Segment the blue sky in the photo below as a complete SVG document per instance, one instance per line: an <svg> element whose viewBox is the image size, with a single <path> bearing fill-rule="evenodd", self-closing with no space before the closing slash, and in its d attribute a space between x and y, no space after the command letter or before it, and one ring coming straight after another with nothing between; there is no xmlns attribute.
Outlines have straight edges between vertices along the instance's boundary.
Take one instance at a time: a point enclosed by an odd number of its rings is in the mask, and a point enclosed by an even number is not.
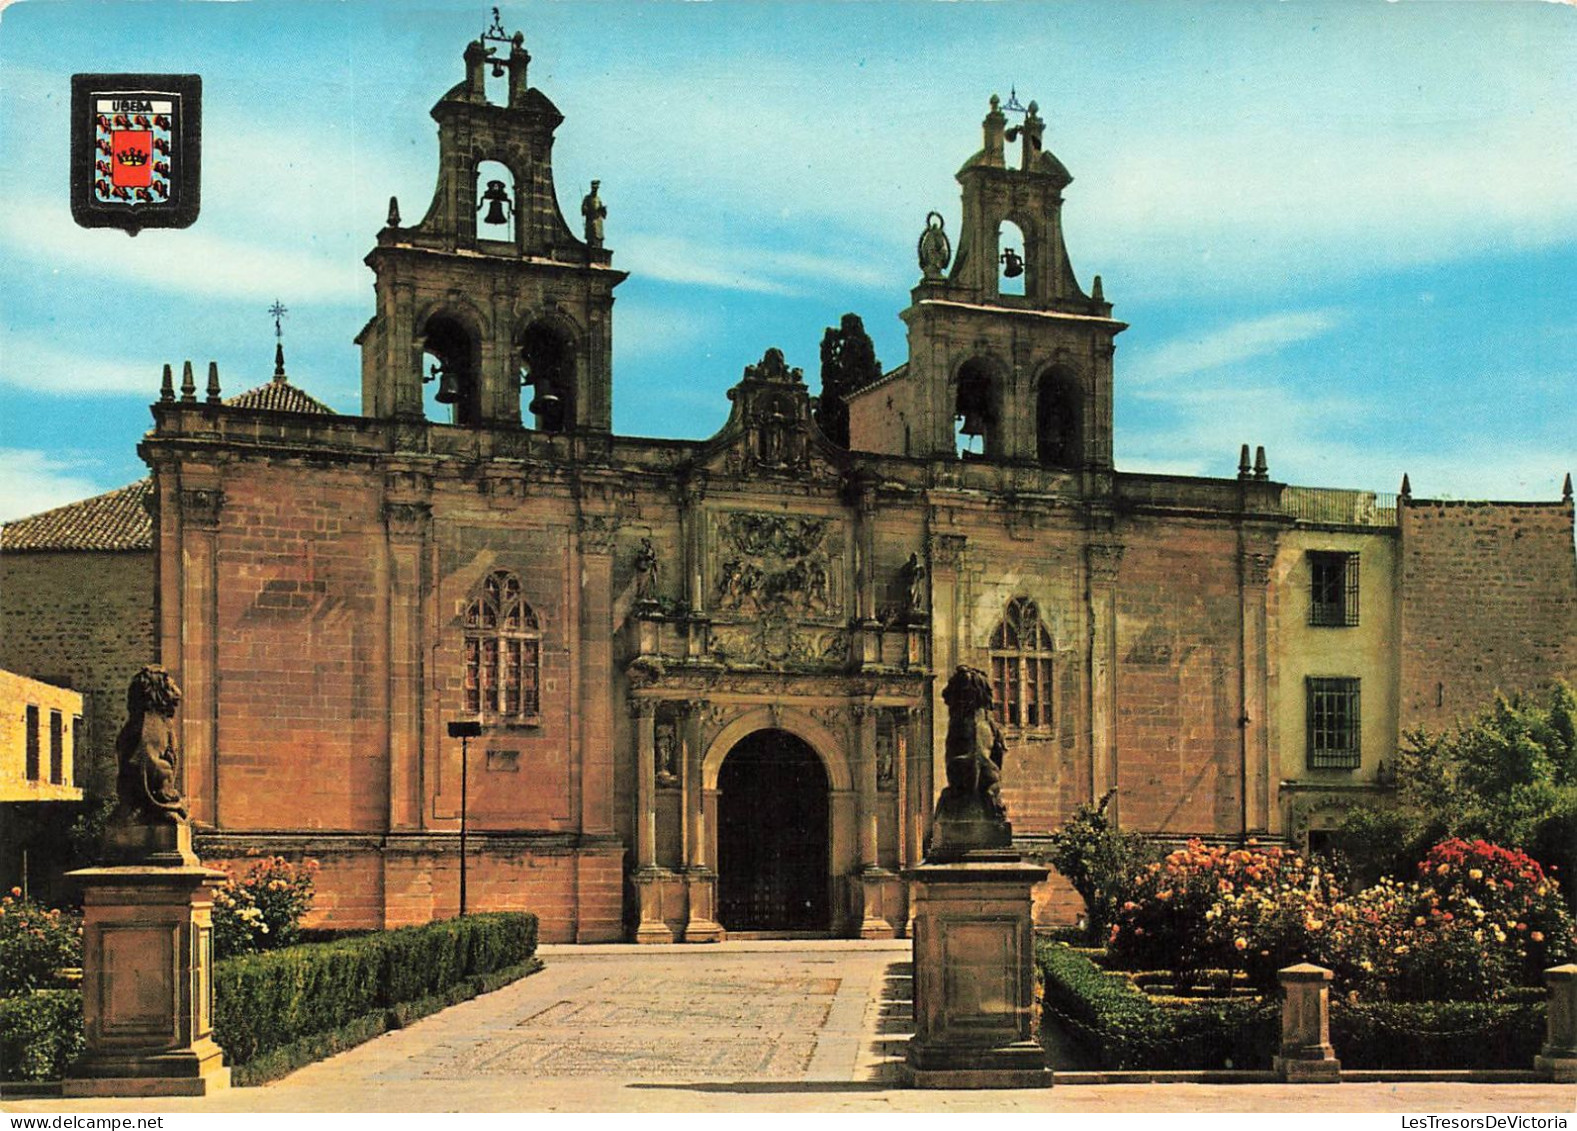
<svg viewBox="0 0 1577 1131"><path fill-rule="evenodd" d="M1122 470L1234 475L1239 443L1265 444L1278 480L1394 491L1404 469L1420 496L1556 499L1577 445L1577 7L1534 3L637 3L539 2L503 6L533 55L531 78L565 113L554 153L561 206L573 216L589 179L600 178L615 265L631 272L615 303L615 428L622 433L701 438L720 427L741 368L777 344L814 384L821 332L847 310L862 314L887 367L905 358L901 311L918 276L913 246L931 208L958 226L957 168L975 149L990 93L1039 100L1050 147L1074 173L1064 212L1072 261L1084 285L1098 272L1117 316L1131 323L1117 352L1116 461ZM372 312L371 273L361 264L394 194L411 220L430 199L437 155L430 105L461 76L460 50L489 20L486 5L333 3L21 3L0 18L0 424L0 519L26 514L130 482L144 473L135 453L164 362L217 360L226 395L263 383L272 371L271 301L282 298L291 379L341 412L359 410L359 359L351 340ZM70 74L94 71L200 72L205 83L203 214L184 232L81 230L69 218L67 153Z"/></svg>

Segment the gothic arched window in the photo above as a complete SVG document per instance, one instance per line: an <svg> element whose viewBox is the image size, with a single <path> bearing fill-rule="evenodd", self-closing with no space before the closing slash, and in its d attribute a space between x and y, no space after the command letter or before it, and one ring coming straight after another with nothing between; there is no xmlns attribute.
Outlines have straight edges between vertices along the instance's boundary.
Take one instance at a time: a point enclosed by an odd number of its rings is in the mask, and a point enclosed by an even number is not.
<svg viewBox="0 0 1577 1131"><path fill-rule="evenodd" d="M501 722L532 720L540 716L540 628L537 616L522 595L519 579L508 571L497 571L487 576L479 593L467 607L464 623L465 645L465 708L468 713Z"/></svg>
<svg viewBox="0 0 1577 1131"><path fill-rule="evenodd" d="M1054 649L1051 635L1042 623L1036 604L1028 598L1018 597L1010 602L990 641L990 660L995 707L998 720L1005 726L1029 729L1049 729L1053 722L1053 671Z"/></svg>

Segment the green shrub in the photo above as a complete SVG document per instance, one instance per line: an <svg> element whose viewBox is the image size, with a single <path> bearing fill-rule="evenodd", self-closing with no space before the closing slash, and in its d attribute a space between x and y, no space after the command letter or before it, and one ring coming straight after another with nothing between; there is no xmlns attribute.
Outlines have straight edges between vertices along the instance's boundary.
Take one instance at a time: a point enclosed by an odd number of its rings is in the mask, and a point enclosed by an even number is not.
<svg viewBox="0 0 1577 1131"><path fill-rule="evenodd" d="M1544 1040L1548 1005L1544 1002L1498 1003L1471 1002L1361 1003L1333 1000L1330 1021L1331 1042L1345 1069L1529 1069Z"/></svg>
<svg viewBox="0 0 1577 1131"><path fill-rule="evenodd" d="M62 969L80 967L82 951L81 919L77 915L47 908L33 900L22 898L21 888L12 888L9 894L0 898L0 996L23 994L42 988L66 988L59 973Z"/></svg>
<svg viewBox="0 0 1577 1131"><path fill-rule="evenodd" d="M1082 897L1086 908L1084 941L1103 945L1123 903L1128 899L1139 875L1157 855L1156 847L1143 834L1115 829L1106 813L1116 789L1108 791L1096 804L1081 803L1067 823L1051 837L1052 849L1046 858Z"/></svg>
<svg viewBox="0 0 1577 1131"><path fill-rule="evenodd" d="M81 993L77 990L41 990L0 999L0 1078L9 1081L60 1079L69 1065L83 1050L85 1043Z"/></svg>
<svg viewBox="0 0 1577 1131"><path fill-rule="evenodd" d="M1060 1024L1106 1069L1267 1069L1279 1038L1279 1006L1255 997L1153 1000L1123 975L1108 972L1096 964L1089 953L1058 944L1042 944L1036 952L1044 990L1044 1006L1055 1022Z"/></svg>
<svg viewBox="0 0 1577 1131"><path fill-rule="evenodd" d="M214 1031L232 1065L241 1065L318 1033L327 1033L372 1014L440 995L467 980L527 962L536 951L537 917L520 913L497 913L471 916L343 940L233 958L216 964Z"/></svg>

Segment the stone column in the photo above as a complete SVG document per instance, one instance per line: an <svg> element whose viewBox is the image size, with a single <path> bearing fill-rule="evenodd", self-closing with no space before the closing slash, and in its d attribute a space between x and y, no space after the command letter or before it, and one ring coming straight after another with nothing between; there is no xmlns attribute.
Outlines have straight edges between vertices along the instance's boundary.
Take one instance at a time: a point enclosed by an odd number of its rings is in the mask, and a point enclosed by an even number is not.
<svg viewBox="0 0 1577 1131"><path fill-rule="evenodd" d="M878 802L876 735L876 709L869 704L857 703L851 706L855 744L853 763L855 768L858 830L858 872L853 878L852 902L858 915L856 935L861 938L893 938L897 933L892 921L898 918L899 904L898 876L879 865Z"/></svg>
<svg viewBox="0 0 1577 1131"><path fill-rule="evenodd" d="M929 539L929 552L932 583L932 668L938 678L933 680L929 717L934 720L946 720L946 709L940 696L946 680L960 662L959 637L965 629L960 596L963 562L968 540L962 535L932 532ZM940 786L946 779L944 738L946 725L932 726L928 781L929 789L921 808L922 822L921 843L929 823Z"/></svg>
<svg viewBox="0 0 1577 1131"><path fill-rule="evenodd" d="M1244 533L1240 549L1241 607L1241 699L1242 821L1244 834L1267 831L1270 820L1272 770L1270 748L1271 706L1268 683L1271 660L1268 645L1268 584L1275 557L1273 541L1252 540Z"/></svg>
<svg viewBox="0 0 1577 1131"><path fill-rule="evenodd" d="M384 507L387 542L387 598L388 792L390 830L416 830L422 826L421 770L423 751L422 636L423 568L430 522L430 506L425 497L427 476L413 472L392 472L385 478L388 497Z"/></svg>
<svg viewBox="0 0 1577 1131"><path fill-rule="evenodd" d="M673 931L666 925L662 904L663 880L669 873L656 865L655 700L635 698L630 705L636 738L636 866L633 879L639 916L635 939L637 943L673 942Z"/></svg>
<svg viewBox="0 0 1577 1131"><path fill-rule="evenodd" d="M83 1003L87 1048L62 1085L66 1098L125 1096L201 1096L229 1086L230 1072L212 1035L213 997L212 889L224 874L196 865L161 866L143 864L89 868L70 873L82 884L84 899ZM190 828L179 826L189 856Z"/></svg>
<svg viewBox="0 0 1577 1131"><path fill-rule="evenodd" d="M682 732L684 745L682 781L684 820L685 883L687 902L687 918L683 942L706 942L723 941L726 933L716 921L716 872L711 868L708 856L703 773L704 750L701 730L706 701L694 700L686 702Z"/></svg>
<svg viewBox="0 0 1577 1131"><path fill-rule="evenodd" d="M1095 801L1119 784L1116 732L1116 632L1115 587L1123 551L1120 544L1092 543L1086 547L1088 590L1090 658L1089 663L1091 790L1091 800ZM1114 819L1120 823L1120 794L1113 797L1110 810Z"/></svg>
<svg viewBox="0 0 1577 1131"><path fill-rule="evenodd" d="M1577 1083L1577 964L1566 964L1544 970L1544 977L1549 993L1547 1024L1547 1039L1535 1060L1535 1069L1540 1075L1557 1083Z"/></svg>
<svg viewBox="0 0 1577 1131"><path fill-rule="evenodd" d="M882 626L876 615L878 579L875 546L876 484L874 478L861 478L858 488L856 536L857 542L857 628L858 646L855 654L861 666L881 663Z"/></svg>
<svg viewBox="0 0 1577 1131"><path fill-rule="evenodd" d="M1282 1035L1279 1055L1274 1058L1273 1067L1288 1083L1340 1083L1340 1064L1329 1041L1329 984L1334 976L1330 970L1312 964L1304 963L1279 970L1278 977L1283 992Z"/></svg>
<svg viewBox="0 0 1577 1131"><path fill-rule="evenodd" d="M707 489L704 477L698 475L683 483L679 489L679 501L682 553L684 574L683 587L688 613L683 629L687 658L694 660L706 658L708 651L707 595L705 573L706 542L705 515L702 504Z"/></svg>
<svg viewBox="0 0 1577 1131"><path fill-rule="evenodd" d="M219 797L217 757L217 533L225 495L216 483L194 486L199 480L189 470L183 470L180 503L182 522L181 552L184 559L181 638L178 678L185 693L181 721L181 747L185 755L183 790L190 804L192 817L200 825L217 825Z"/></svg>

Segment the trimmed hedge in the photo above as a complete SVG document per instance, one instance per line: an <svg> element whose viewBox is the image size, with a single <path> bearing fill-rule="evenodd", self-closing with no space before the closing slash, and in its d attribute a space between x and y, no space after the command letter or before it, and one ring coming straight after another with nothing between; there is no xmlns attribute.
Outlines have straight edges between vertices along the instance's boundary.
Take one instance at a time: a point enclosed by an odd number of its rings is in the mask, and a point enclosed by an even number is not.
<svg viewBox="0 0 1577 1131"><path fill-rule="evenodd" d="M1037 947L1037 961L1044 988L1044 1006L1052 1021L1062 1026L1104 1069L1268 1069L1279 1040L1280 1006L1253 998L1153 999L1135 986L1125 975L1105 971L1092 960L1092 953L1053 943Z"/></svg>
<svg viewBox="0 0 1577 1131"><path fill-rule="evenodd" d="M1280 1002L1245 998L1157 998L1143 992L1129 975L1107 971L1094 961L1100 951L1074 949L1064 945L1043 944L1036 950L1047 1012L1105 1069L1268 1069L1280 1039ZM1409 1070L1450 1069L1529 1069L1545 1038L1548 1004L1529 991L1519 1002L1354 1003L1335 998L1331 1002L1331 1042L1344 1068Z"/></svg>
<svg viewBox="0 0 1577 1131"><path fill-rule="evenodd" d="M54 989L33 991L12 997L0 997L0 1080L30 1080L59 1079L85 1046L81 990Z"/></svg>
<svg viewBox="0 0 1577 1131"><path fill-rule="evenodd" d="M237 1083L261 1083L461 1001L489 991L536 970L537 917L527 913L493 913L229 959L215 963L215 1040L223 1047ZM0 1078L14 1080L59 1079L84 1046L81 992L54 989L0 999Z"/></svg>
<svg viewBox="0 0 1577 1131"><path fill-rule="evenodd" d="M1331 1042L1345 1069L1530 1069L1546 1035L1548 1002L1502 1003L1460 1002L1391 1003L1353 1003L1332 999L1330 1020Z"/></svg>
<svg viewBox="0 0 1577 1131"><path fill-rule="evenodd" d="M244 1065L260 1056L316 1034L327 1033L375 1013L442 994L468 979L528 962L537 945L537 918L525 913L494 913L465 917L329 943L311 944L216 962L214 1035L233 1067Z"/></svg>

